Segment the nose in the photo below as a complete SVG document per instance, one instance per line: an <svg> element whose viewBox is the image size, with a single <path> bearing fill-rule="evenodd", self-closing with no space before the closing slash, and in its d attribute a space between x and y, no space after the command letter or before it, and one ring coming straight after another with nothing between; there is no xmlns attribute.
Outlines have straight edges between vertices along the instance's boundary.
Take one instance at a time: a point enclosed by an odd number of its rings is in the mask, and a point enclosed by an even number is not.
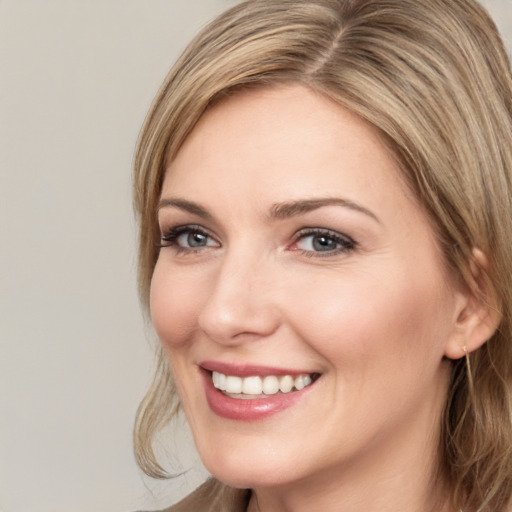
<svg viewBox="0 0 512 512"><path fill-rule="evenodd" d="M218 343L229 345L237 345L246 341L262 339L271 335L277 330L280 322L280 316L277 298L279 294L276 280L269 265L253 255L234 255L226 255L211 280L202 310L199 315L199 327L209 338Z"/></svg>

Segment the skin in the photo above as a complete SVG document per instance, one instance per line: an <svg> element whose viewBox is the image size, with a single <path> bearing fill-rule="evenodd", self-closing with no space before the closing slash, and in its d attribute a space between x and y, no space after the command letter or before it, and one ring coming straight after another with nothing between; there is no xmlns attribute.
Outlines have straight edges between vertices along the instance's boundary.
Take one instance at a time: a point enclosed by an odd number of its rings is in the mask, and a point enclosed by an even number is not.
<svg viewBox="0 0 512 512"><path fill-rule="evenodd" d="M163 234L178 226L200 226L202 246L190 248L190 230L171 242L164 240L153 276L151 292L151 309L154 325L172 366L181 400L205 468L228 485L254 489L249 510L272 511L402 512L429 511L442 492L431 493L430 483L436 464L440 420L450 376L449 358L462 355L461 327L468 317L468 297L453 284L443 264L429 220L402 179L398 165L373 128L340 106L302 86L296 85L240 93L212 108L203 116L166 171L158 220ZM297 404L263 420L248 422L222 418L209 409L197 364L205 360L289 368L322 374ZM272 218L269 214L276 204L322 198L342 198L346 205L334 204ZM319 228L331 231L332 250L318 251L319 236L303 233L305 228ZM191 201L205 211L194 211L175 200ZM355 242L351 245L336 243L337 237Z"/></svg>

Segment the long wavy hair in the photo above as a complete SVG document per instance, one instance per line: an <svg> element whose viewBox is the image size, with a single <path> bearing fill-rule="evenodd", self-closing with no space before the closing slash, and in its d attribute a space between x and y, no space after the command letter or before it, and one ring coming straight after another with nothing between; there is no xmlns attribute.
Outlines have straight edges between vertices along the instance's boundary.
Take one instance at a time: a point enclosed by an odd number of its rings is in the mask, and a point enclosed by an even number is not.
<svg viewBox="0 0 512 512"><path fill-rule="evenodd" d="M512 81L510 63L497 30L486 11L472 0L248 0L230 9L207 26L191 43L169 73L148 114L136 148L134 178L134 201L139 223L139 287L142 303L147 310L150 284L160 245L156 211L165 169L208 106L242 89L296 82L322 94L366 120L378 130L401 165L402 173L431 219L448 268L482 300L491 300L498 306L502 319L493 337L468 357L452 362L452 380L440 431L439 472L453 489L453 500L466 512L503 512L512 494L512 178ZM158 349L155 378L138 411L134 436L137 461L146 473L159 479L167 475L154 454L153 439L176 413L179 403L165 355ZM477 287L471 269L475 247L486 255L485 286Z"/></svg>

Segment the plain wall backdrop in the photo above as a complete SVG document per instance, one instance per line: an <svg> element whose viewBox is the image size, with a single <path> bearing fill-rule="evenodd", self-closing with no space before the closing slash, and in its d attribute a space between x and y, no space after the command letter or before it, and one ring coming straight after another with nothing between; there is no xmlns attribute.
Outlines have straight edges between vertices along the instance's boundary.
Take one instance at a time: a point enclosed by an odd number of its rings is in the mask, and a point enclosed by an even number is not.
<svg viewBox="0 0 512 512"><path fill-rule="evenodd" d="M135 229L131 205L131 164L137 135L149 105L168 69L193 34L213 16L233 4L234 0L0 0L0 362L0 512L125 512L162 507L173 502L201 481L204 476L185 429L170 446L169 451L178 450L184 469L193 468L172 482L157 483L140 475L132 454L131 437L135 410L150 381L152 365L152 333L144 326L138 305L135 280ZM512 0L488 0L484 1L500 27L510 51L512 47Z"/></svg>

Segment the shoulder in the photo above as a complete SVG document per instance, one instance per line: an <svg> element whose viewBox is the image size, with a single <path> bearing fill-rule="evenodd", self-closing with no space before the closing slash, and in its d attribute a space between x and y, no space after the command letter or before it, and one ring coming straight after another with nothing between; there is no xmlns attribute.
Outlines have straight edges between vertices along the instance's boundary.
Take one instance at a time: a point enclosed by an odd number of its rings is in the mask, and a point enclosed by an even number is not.
<svg viewBox="0 0 512 512"><path fill-rule="evenodd" d="M198 488L178 503L159 512L245 512L247 508L250 495L250 490L244 489L237 489L231 488L223 484L214 478L210 478Z"/></svg>

